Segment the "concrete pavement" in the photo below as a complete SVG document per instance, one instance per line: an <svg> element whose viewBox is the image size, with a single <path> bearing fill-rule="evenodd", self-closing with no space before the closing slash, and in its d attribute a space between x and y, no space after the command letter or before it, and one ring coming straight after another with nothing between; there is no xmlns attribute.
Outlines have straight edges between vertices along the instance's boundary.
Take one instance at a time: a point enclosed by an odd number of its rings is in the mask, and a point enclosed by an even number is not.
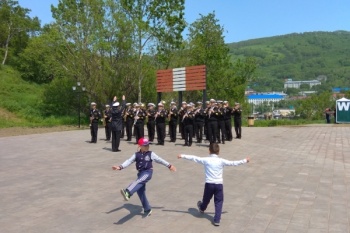
<svg viewBox="0 0 350 233"><path fill-rule="evenodd" d="M224 188L225 198L221 226L216 227L211 224L214 211L213 200L204 215L197 212L196 203L202 197L204 185L204 172L202 166L186 160L178 160L175 155L182 153L206 156L209 151L205 144L194 144L190 147L182 147L183 141L179 139L176 144L170 143L167 136L165 146L151 146L151 149L177 167L178 171L173 173L161 165L154 163L154 176L147 186L147 195L154 212L150 217L143 218L141 204L136 194L126 203L118 192L136 178L136 172L134 165L118 172L110 170L112 165L118 165L131 156L138 146L122 140L120 148L123 151L116 153L110 151L111 143L103 141L105 133L100 128L98 144L89 144L90 135L88 130L81 130L0 138L0 231L5 233L20 232L36 233L89 232L103 233L118 232L138 233L169 232L286 232L291 233L310 232L350 232L350 126L336 124L292 127L243 128L243 138L221 145L221 157L231 160L243 159L247 156L251 156L251 163L236 167L226 167L224 174Z"/></svg>

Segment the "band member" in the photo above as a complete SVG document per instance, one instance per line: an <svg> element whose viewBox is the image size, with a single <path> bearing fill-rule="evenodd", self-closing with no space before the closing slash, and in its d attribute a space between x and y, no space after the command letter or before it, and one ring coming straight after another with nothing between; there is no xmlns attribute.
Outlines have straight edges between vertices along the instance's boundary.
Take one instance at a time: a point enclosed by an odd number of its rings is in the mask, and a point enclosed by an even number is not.
<svg viewBox="0 0 350 233"><path fill-rule="evenodd" d="M132 131L134 119L134 113L133 109L131 105L131 103L127 103L126 105L125 114L124 112L124 117L126 132L127 137L126 141L131 141L132 135Z"/></svg>
<svg viewBox="0 0 350 233"><path fill-rule="evenodd" d="M207 125L208 127L208 118L207 111L206 111L208 107L209 105L210 107L210 101L206 101L206 108L204 110L205 115L204 126L204 135L206 136L206 140L209 141L208 132L207 127L208 129Z"/></svg>
<svg viewBox="0 0 350 233"><path fill-rule="evenodd" d="M148 105L148 109L146 113L147 117L147 126L149 141L152 142L153 142L155 135L155 118L156 110L154 109L155 105L156 104L150 103Z"/></svg>
<svg viewBox="0 0 350 233"><path fill-rule="evenodd" d="M94 102L91 103L90 118L90 125L91 139L90 143L97 143L98 125L100 118L101 120L101 115L100 111L96 108L96 103Z"/></svg>
<svg viewBox="0 0 350 233"><path fill-rule="evenodd" d="M136 143L135 143L136 145L139 139L144 137L144 122L146 115L146 113L141 109L139 104L134 105L135 108L134 113L134 128Z"/></svg>
<svg viewBox="0 0 350 233"><path fill-rule="evenodd" d="M194 117L193 106L192 104L188 104L182 119L184 134L185 143L184 146L188 146L191 147L192 143L193 133Z"/></svg>
<svg viewBox="0 0 350 233"><path fill-rule="evenodd" d="M155 115L156 128L157 132L157 141L158 141L157 145L164 145L165 133L165 121L167 116L167 112L164 108L164 105L161 101L158 105L158 109Z"/></svg>
<svg viewBox="0 0 350 233"><path fill-rule="evenodd" d="M186 102L182 102L182 105L178 113L179 119L179 131L181 135L181 139L184 139L184 133L182 119L185 113L187 107L187 103Z"/></svg>
<svg viewBox="0 0 350 233"><path fill-rule="evenodd" d="M194 125L197 142L197 143L201 143L203 139L203 128L205 120L205 111L202 106L202 102L197 102L197 108L194 112Z"/></svg>
<svg viewBox="0 0 350 233"><path fill-rule="evenodd" d="M232 141L233 137L232 132L232 125L231 121L232 115L232 109L233 108L229 107L229 103L228 101L224 101L224 117L226 133L226 140L231 141Z"/></svg>
<svg viewBox="0 0 350 233"><path fill-rule="evenodd" d="M123 101L121 107L119 102L117 102L117 98L116 96L114 97L112 106L111 115L112 123L111 121L112 135L112 150L113 152L117 152L121 151L119 148L120 143L120 139L123 125L123 113L126 106L125 103L125 97L123 94L122 101Z"/></svg>
<svg viewBox="0 0 350 233"><path fill-rule="evenodd" d="M207 107L208 125L208 139L210 143L216 143L217 129L217 124L218 109L216 105L216 101L213 99L211 99L210 102L208 109Z"/></svg>
<svg viewBox="0 0 350 233"><path fill-rule="evenodd" d="M171 142L176 142L177 125L178 117L178 113L177 109L176 104L175 102L171 102L170 110L168 114L169 126L170 143Z"/></svg>
<svg viewBox="0 0 350 233"><path fill-rule="evenodd" d="M224 118L224 114L223 101L217 101L218 105L218 113L217 118L218 126L217 137L218 143L220 143L225 144L226 134L225 123Z"/></svg>
<svg viewBox="0 0 350 233"><path fill-rule="evenodd" d="M110 141L111 135L111 110L110 105L106 104L108 105L105 106L106 108L103 113L103 123L105 128L106 140L106 141Z"/></svg>
<svg viewBox="0 0 350 233"><path fill-rule="evenodd" d="M242 123L241 122L241 118L242 110L239 103L235 103L235 105L233 109L232 114L234 118L234 126L236 135L236 139L241 139L242 134L241 127Z"/></svg>

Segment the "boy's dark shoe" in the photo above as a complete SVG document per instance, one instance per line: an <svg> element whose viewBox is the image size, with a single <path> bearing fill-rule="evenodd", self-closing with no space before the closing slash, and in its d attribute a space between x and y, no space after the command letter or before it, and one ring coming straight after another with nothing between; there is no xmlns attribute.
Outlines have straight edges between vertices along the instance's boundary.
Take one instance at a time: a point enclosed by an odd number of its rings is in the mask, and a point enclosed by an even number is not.
<svg viewBox="0 0 350 233"><path fill-rule="evenodd" d="M149 210L145 211L144 212L144 217L147 217L151 215L152 211L152 209Z"/></svg>
<svg viewBox="0 0 350 233"><path fill-rule="evenodd" d="M216 226L220 226L220 223L218 222L213 222L213 225Z"/></svg>
<svg viewBox="0 0 350 233"><path fill-rule="evenodd" d="M121 193L125 200L126 201L128 201L130 199L130 195L127 190L121 189Z"/></svg>
<svg viewBox="0 0 350 233"><path fill-rule="evenodd" d="M198 201L197 204L198 209L200 213L204 213L204 211L200 209L202 208L200 207L202 203L201 201Z"/></svg>

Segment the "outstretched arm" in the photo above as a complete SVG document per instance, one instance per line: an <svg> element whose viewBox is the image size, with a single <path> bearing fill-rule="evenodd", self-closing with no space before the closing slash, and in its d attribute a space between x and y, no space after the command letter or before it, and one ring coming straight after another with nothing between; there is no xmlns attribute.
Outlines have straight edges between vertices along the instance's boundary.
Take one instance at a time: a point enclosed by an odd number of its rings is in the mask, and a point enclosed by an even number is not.
<svg viewBox="0 0 350 233"><path fill-rule="evenodd" d="M244 164L249 162L250 160L250 159L248 156L247 158L240 160L235 161L231 161L224 159L222 160L225 166L236 166Z"/></svg>
<svg viewBox="0 0 350 233"><path fill-rule="evenodd" d="M118 166L112 166L112 169L115 170L121 170L127 167L134 162L136 157L135 158L135 154L134 153L131 157L120 165Z"/></svg>
<svg viewBox="0 0 350 233"><path fill-rule="evenodd" d="M194 162L203 164L205 163L205 159L197 156L191 155L180 154L176 157L178 157L178 159L183 158L191 161L195 161Z"/></svg>
<svg viewBox="0 0 350 233"><path fill-rule="evenodd" d="M123 169L119 166L112 166L112 169L115 170L120 170Z"/></svg>

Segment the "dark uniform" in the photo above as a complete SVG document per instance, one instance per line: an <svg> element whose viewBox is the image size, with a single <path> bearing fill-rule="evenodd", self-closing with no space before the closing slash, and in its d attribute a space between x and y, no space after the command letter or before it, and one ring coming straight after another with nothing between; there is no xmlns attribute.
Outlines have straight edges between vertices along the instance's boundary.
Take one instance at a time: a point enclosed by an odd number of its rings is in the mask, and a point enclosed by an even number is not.
<svg viewBox="0 0 350 233"><path fill-rule="evenodd" d="M204 134L206 138L207 141L209 141L208 132L207 127L208 129L208 117L207 110L209 108L204 109L205 116L204 125ZM208 107L210 102L208 101L206 101L206 106Z"/></svg>
<svg viewBox="0 0 350 233"><path fill-rule="evenodd" d="M169 123L169 128L170 142L176 142L177 127L178 117L178 111L175 105L173 103L172 106L170 110L168 115Z"/></svg>
<svg viewBox="0 0 350 233"><path fill-rule="evenodd" d="M201 143L203 139L203 129L205 122L205 120L206 116L205 111L202 107L202 105L199 105L198 109L194 112L194 125L197 142L197 143Z"/></svg>
<svg viewBox="0 0 350 233"><path fill-rule="evenodd" d="M178 111L179 123L179 132L181 135L181 139L184 139L184 133L182 119L185 113L186 107L187 107L187 103L186 102L182 102L182 106L180 110Z"/></svg>
<svg viewBox="0 0 350 233"><path fill-rule="evenodd" d="M224 115L224 107L223 109L222 105L220 101L220 107L218 107L218 111L217 118L218 124L217 139L220 144L221 142L224 144L225 144L226 134L225 124ZM221 135L221 139L220 137Z"/></svg>
<svg viewBox="0 0 350 233"><path fill-rule="evenodd" d="M111 138L111 110L109 105L106 105L106 110L105 108L103 116L104 118L104 125L105 129L106 141L109 141Z"/></svg>
<svg viewBox="0 0 350 233"><path fill-rule="evenodd" d="M242 111L238 103L236 103L235 107L233 109L232 114L234 118L234 125L236 136L237 139L241 139L242 134L241 129L242 122L241 121L241 117Z"/></svg>
<svg viewBox="0 0 350 233"><path fill-rule="evenodd" d="M224 104L225 104L224 109L224 117L226 133L226 140L231 141L232 141L233 137L232 132L232 125L231 121L232 115L232 107L231 109L228 105L228 102L225 101Z"/></svg>
<svg viewBox="0 0 350 233"><path fill-rule="evenodd" d="M184 146L189 146L189 148L192 144L193 131L194 119L194 113L191 109L191 107L187 107L188 109L186 110L184 115L182 119L183 126L184 132L184 136L185 142Z"/></svg>
<svg viewBox="0 0 350 233"><path fill-rule="evenodd" d="M117 102L113 103L111 112L112 118L111 116L112 122L111 121L112 126L112 150L113 152L117 152L120 151L119 149L121 133L122 133L123 123L123 114L125 107L125 101L124 99L121 106L119 106L119 102Z"/></svg>
<svg viewBox="0 0 350 233"><path fill-rule="evenodd" d="M95 108L94 110L94 108L90 110L90 125L91 139L90 143L97 143L97 139L98 129L99 120L101 119L101 114L99 110ZM96 106L96 104L94 103L90 104L93 106Z"/></svg>
<svg viewBox="0 0 350 233"><path fill-rule="evenodd" d="M125 111L124 120L125 118L125 126L127 138L126 141L131 141L132 135L132 131L134 120L134 112L130 105L130 103L127 104L128 108Z"/></svg>
<svg viewBox="0 0 350 233"><path fill-rule="evenodd" d="M164 145L165 136L165 123L167 115L167 111L164 109L158 109L157 114L156 112L155 118L157 134L157 141L158 141L157 145ZM163 104L159 104L157 105L163 107Z"/></svg>
<svg viewBox="0 0 350 233"><path fill-rule="evenodd" d="M155 117L156 111L153 107L152 109L151 106L155 107L153 106L155 105L151 103L147 105L150 107L148 110L147 111L147 123L148 137L150 142L152 142L154 141L155 133Z"/></svg>
<svg viewBox="0 0 350 233"><path fill-rule="evenodd" d="M134 111L134 129L136 141L136 145L139 139L144 137L144 122L146 115L146 113L138 106L140 105L135 105L136 109Z"/></svg>
<svg viewBox="0 0 350 233"><path fill-rule="evenodd" d="M208 132L208 139L210 143L215 143L217 139L216 137L217 135L217 127L218 123L217 120L218 112L218 108L215 106L213 101L211 101L211 106L207 108L208 122L207 128Z"/></svg>

